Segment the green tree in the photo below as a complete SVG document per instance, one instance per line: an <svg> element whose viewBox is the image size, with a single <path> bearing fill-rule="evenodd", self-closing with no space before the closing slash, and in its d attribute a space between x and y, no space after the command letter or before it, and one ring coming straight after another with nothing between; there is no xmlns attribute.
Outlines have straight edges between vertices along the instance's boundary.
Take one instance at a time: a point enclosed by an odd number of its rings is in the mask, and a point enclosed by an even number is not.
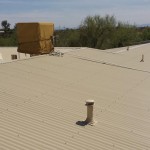
<svg viewBox="0 0 150 150"><path fill-rule="evenodd" d="M130 25L127 23L118 22L118 24L115 30L114 35L112 40L113 42L113 47L120 47L132 45L137 42L139 41L139 37L138 32L136 26L132 25Z"/></svg>
<svg viewBox="0 0 150 150"><path fill-rule="evenodd" d="M1 25L5 32L10 29L10 23L7 22L7 20L3 20L1 23Z"/></svg>
<svg viewBox="0 0 150 150"><path fill-rule="evenodd" d="M0 46L17 46L18 42L17 43L16 30L15 28L13 29L11 29L6 32L3 36L0 36Z"/></svg>
<svg viewBox="0 0 150 150"><path fill-rule="evenodd" d="M142 31L141 37L143 41L150 40L150 27L145 27Z"/></svg>
<svg viewBox="0 0 150 150"><path fill-rule="evenodd" d="M86 46L94 48L99 48L99 49L103 48L104 49L111 46L112 45L110 41L110 37L111 37L114 30L116 26L116 20L114 16L111 16L107 15L104 17L98 16L100 15L96 15L94 16L90 16L86 17L84 21L81 24L79 30L80 28L80 40L82 44L82 46ZM106 41L109 42L106 44L106 42Z"/></svg>
<svg viewBox="0 0 150 150"><path fill-rule="evenodd" d="M79 39L80 35L79 30L77 29L70 29L66 28L68 29L60 30L56 31L55 34L56 35L59 37L56 41L56 45L54 46L67 47L76 47L81 46L80 43Z"/></svg>

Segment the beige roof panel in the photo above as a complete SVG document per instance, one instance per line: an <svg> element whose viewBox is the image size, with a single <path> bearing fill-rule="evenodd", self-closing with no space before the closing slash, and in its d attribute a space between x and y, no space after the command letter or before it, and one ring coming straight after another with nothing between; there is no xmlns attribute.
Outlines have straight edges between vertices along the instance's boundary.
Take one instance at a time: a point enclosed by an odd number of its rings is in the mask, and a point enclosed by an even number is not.
<svg viewBox="0 0 150 150"><path fill-rule="evenodd" d="M47 149L56 150L92 150L146 150L150 149L150 103L149 99L150 95L149 89L150 85L150 75L148 65L149 61L145 59L145 62L141 64L137 61L138 66L133 66L136 69L130 69L118 66L119 65L130 67L136 62L134 58L129 64L128 57L132 58L133 53L137 54L136 52L122 53L115 53L85 48L77 48L79 50L65 53L63 57L51 56L39 56L24 60L17 61L0 65L0 122L0 149L9 150L7 149L18 150L49 150ZM98 123L94 126L80 126L75 123L86 119L86 111L85 100L94 98L95 102L94 111L94 116ZM102 61L112 63L113 65L102 63ZM141 70L143 64L145 71Z"/></svg>

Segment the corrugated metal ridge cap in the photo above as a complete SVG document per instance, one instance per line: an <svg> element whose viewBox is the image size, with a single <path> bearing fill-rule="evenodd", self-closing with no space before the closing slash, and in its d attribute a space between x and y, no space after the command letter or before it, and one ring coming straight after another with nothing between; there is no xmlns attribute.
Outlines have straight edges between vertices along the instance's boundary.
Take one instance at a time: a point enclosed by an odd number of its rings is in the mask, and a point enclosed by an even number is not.
<svg viewBox="0 0 150 150"><path fill-rule="evenodd" d="M87 61L95 63L98 63L111 66L116 67L120 67L120 68L132 70L137 71L148 73L150 73L150 71L138 69L126 66L116 64L107 62L105 61L93 59L81 56L74 55L70 54L67 55L74 57L73 58L81 59L79 60Z"/></svg>

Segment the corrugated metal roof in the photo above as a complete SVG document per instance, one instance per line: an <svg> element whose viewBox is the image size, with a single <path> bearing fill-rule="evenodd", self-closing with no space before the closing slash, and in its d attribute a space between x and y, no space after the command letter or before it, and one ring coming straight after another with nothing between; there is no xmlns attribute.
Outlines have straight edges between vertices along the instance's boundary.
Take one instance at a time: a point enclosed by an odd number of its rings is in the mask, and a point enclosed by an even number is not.
<svg viewBox="0 0 150 150"><path fill-rule="evenodd" d="M145 59L144 63L140 63L138 56L140 56L141 50L119 53L115 53L104 51L99 51L94 49L82 48L80 50L64 54L64 57L50 56L44 56L34 57L30 59L17 61L0 65L0 145L0 149L7 150L67 150L92 150L146 150L150 149L150 103L149 99L150 95L149 89L150 85L150 75L148 66L149 60ZM99 122L94 126L80 126L75 123L86 119L86 108L84 105L86 99L95 99L95 119ZM149 54L147 47L146 56L147 58Z"/></svg>

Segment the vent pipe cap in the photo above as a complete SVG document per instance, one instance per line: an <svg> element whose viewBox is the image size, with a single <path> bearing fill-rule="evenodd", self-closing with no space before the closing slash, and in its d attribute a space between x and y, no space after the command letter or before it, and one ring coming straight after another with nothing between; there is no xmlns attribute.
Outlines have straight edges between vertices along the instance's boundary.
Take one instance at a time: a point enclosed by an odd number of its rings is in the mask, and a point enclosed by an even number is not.
<svg viewBox="0 0 150 150"><path fill-rule="evenodd" d="M85 105L87 106L94 105L94 100L86 100L86 104Z"/></svg>

